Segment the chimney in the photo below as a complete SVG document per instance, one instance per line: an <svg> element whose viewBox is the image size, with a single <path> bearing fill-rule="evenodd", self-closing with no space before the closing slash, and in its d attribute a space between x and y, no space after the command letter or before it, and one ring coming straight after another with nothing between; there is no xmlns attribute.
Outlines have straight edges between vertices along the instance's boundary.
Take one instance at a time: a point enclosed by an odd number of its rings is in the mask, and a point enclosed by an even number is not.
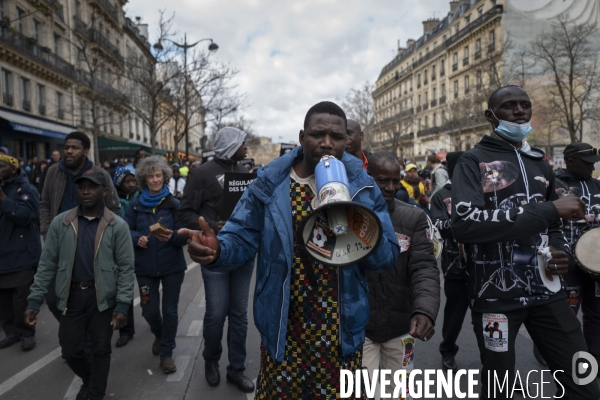
<svg viewBox="0 0 600 400"><path fill-rule="evenodd" d="M458 0L454 0L450 2L450 13L452 13L457 9L459 5L459 1Z"/></svg>
<svg viewBox="0 0 600 400"><path fill-rule="evenodd" d="M415 42L415 40L413 39L408 39L407 42L407 48L410 48Z"/></svg>
<svg viewBox="0 0 600 400"><path fill-rule="evenodd" d="M433 28L439 24L439 19L435 18L430 18L425 21L423 21L424 33L425 34L431 30Z"/></svg>

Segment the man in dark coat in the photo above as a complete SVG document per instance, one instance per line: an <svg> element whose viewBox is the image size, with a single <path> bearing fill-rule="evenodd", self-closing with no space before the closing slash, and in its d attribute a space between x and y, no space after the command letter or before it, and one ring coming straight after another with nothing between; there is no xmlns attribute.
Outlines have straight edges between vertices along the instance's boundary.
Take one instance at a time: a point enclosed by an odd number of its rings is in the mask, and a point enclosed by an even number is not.
<svg viewBox="0 0 600 400"><path fill-rule="evenodd" d="M27 306L27 299L41 253L40 235L37 226L37 218L39 214L39 198L36 188L29 183L26 173L19 168L19 164L17 159L8 155L0 154L0 322L5 333L6 337L0 341L0 349L8 347L21 340L21 350L32 350L35 346L35 328L26 324L23 315Z"/></svg>
<svg viewBox="0 0 600 400"><path fill-rule="evenodd" d="M415 338L424 341L430 340L434 333L434 326L440 303L440 279L431 239L431 231L425 213L418 208L399 201L394 197L401 186L400 166L395 156L388 151L379 151L371 155L369 159L368 173L373 177L387 203L390 216L400 247L400 254L393 269L382 274L367 272L367 279L369 286L370 308L369 322L366 329L366 339L363 348L363 367L367 368L372 376L373 371L380 368L395 370L405 369L409 373L412 369L415 344Z"/></svg>

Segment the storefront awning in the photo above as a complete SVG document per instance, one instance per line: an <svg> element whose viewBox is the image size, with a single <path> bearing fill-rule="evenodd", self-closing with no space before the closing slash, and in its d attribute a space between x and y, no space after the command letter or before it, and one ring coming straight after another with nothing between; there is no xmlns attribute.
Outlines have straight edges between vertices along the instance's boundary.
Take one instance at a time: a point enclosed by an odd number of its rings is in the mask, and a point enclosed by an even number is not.
<svg viewBox="0 0 600 400"><path fill-rule="evenodd" d="M2 109L0 109L0 118L7 120L12 128L14 130L53 138L64 139L66 135L76 130L76 128L66 125L57 123L47 120L28 116L17 112L13 112Z"/></svg>
<svg viewBox="0 0 600 400"><path fill-rule="evenodd" d="M135 152L142 149L150 153L151 148L145 145L124 140L119 140L107 137L101 136L98 139L99 152ZM163 155L167 153L165 150L159 149L155 149L156 154Z"/></svg>

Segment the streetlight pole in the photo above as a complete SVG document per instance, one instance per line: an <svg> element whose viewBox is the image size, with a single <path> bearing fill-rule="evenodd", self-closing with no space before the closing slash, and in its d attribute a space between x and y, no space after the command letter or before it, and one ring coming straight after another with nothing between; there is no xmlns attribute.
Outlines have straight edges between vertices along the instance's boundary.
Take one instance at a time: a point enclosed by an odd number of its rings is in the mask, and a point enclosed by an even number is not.
<svg viewBox="0 0 600 400"><path fill-rule="evenodd" d="M184 72L184 101L185 123L185 148L186 162L189 157L189 115L188 117L189 109L188 77L187 74L187 50L194 47L202 41L210 41L208 48L209 51L215 53L218 49L220 47L209 38L202 39L194 43L190 44L187 43L187 34L184 34L184 43L182 44L173 41L169 39L165 39L184 51L184 64L183 68ZM154 48L158 51L163 51L163 47L159 42L154 45Z"/></svg>

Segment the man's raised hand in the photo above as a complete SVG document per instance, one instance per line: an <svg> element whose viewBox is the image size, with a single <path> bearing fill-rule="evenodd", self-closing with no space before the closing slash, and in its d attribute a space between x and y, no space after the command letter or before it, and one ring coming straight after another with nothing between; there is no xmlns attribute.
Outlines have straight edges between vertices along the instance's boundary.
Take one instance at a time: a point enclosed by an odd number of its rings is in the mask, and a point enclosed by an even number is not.
<svg viewBox="0 0 600 400"><path fill-rule="evenodd" d="M179 236L180 235L189 237L188 244L188 251L192 260L200 264L209 264L215 261L219 256L220 249L219 242L214 231L209 226L203 217L199 217L198 221L201 231L196 231L183 228L178 231Z"/></svg>

